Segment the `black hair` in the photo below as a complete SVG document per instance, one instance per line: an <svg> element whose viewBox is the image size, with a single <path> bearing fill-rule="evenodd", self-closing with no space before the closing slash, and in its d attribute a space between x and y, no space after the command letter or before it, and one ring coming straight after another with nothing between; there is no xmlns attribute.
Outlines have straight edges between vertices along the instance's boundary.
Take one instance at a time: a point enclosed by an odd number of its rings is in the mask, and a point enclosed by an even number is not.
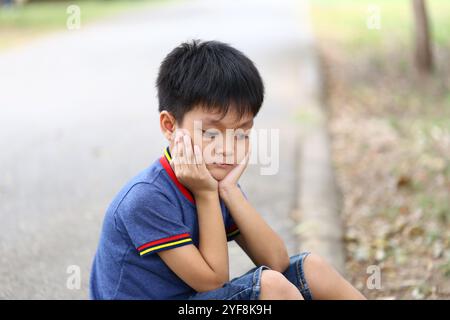
<svg viewBox="0 0 450 320"><path fill-rule="evenodd" d="M177 121L181 122L185 114L195 107L200 106L209 111L217 110L224 117L230 107L234 108L239 117L250 114L256 116L263 102L264 94L264 86L260 75L253 62L242 53L228 44L217 41L202 41L197 39L183 43L171 51L165 58L161 64L156 84L159 103L159 111L167 110L174 116Z"/></svg>

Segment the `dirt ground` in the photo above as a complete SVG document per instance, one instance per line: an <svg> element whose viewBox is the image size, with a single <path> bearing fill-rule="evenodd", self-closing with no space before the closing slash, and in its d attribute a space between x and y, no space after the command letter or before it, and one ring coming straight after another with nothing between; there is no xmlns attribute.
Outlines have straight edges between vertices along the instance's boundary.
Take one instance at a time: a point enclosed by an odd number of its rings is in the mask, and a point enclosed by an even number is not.
<svg viewBox="0 0 450 320"><path fill-rule="evenodd" d="M436 70L432 77L427 78L419 77L412 64L412 59L404 49L393 44L377 52L362 49L355 53L329 41L320 41L319 48L324 69L327 95L326 104L329 109L329 128L332 138L333 159L339 185L344 197L342 214L345 221L345 244L347 252L346 265L350 281L370 299L450 299L450 65L450 48L436 47ZM369 289L367 283L372 270L369 266L376 266L381 273L381 287Z"/></svg>

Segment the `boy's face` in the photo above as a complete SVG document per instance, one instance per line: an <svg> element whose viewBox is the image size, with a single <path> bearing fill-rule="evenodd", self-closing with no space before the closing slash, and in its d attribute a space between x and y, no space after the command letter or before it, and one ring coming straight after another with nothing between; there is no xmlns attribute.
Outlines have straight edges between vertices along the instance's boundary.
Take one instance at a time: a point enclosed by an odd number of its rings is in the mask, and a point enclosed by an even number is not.
<svg viewBox="0 0 450 320"><path fill-rule="evenodd" d="M204 160L208 170L214 178L218 181L222 180L230 171L240 163L248 152L250 143L249 139L250 131L253 126L253 115L246 115L239 119L236 112L231 107L225 116L197 107L185 114L182 123L177 123L175 128L188 132L192 139L193 143L199 145L202 150ZM173 149L173 137L170 143L170 148Z"/></svg>

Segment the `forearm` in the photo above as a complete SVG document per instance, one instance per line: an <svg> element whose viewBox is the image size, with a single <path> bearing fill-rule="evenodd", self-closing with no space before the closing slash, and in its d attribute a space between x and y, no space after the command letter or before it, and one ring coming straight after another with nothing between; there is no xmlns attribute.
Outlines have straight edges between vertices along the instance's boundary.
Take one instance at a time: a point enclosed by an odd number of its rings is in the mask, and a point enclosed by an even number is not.
<svg viewBox="0 0 450 320"><path fill-rule="evenodd" d="M249 202L245 198L238 186L221 190L221 196L230 212L234 220L238 226L241 234L248 248L259 265L266 265L275 270L282 271L286 268L289 262L289 258L286 247L283 240L271 228Z"/></svg>
<svg viewBox="0 0 450 320"><path fill-rule="evenodd" d="M227 241L223 219L218 195L217 191L195 195L197 210L199 229L199 250L205 260L218 277L225 282L229 280L229 271L228 252Z"/></svg>

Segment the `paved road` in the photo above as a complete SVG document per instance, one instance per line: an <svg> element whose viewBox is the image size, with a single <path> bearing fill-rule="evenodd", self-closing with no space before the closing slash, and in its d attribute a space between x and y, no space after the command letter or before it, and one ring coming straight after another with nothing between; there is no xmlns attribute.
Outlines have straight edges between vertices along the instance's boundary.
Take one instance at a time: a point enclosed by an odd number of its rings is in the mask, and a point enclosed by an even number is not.
<svg viewBox="0 0 450 320"><path fill-rule="evenodd" d="M299 1L256 1L179 1L124 15L85 27L78 31L68 31L43 38L26 46L0 54L0 219L0 298L65 299L86 299L90 265L96 247L103 214L112 197L127 180L158 157L165 144L159 131L156 94L154 84L159 63L170 50L183 41L194 38L220 40L232 44L254 60L264 79L267 90L266 101L257 120L257 128L279 129L280 139L279 171L276 175L262 176L258 166L251 165L241 183L250 200L286 241L291 254L296 252L297 246L292 230L293 222L289 216L295 198L295 114L302 101L302 91L306 82L301 82L302 52L310 43L309 35L299 13ZM232 277L237 276L253 266L235 244L230 246ZM80 266L82 278L81 290L70 290L66 288L67 268L70 264Z"/></svg>

